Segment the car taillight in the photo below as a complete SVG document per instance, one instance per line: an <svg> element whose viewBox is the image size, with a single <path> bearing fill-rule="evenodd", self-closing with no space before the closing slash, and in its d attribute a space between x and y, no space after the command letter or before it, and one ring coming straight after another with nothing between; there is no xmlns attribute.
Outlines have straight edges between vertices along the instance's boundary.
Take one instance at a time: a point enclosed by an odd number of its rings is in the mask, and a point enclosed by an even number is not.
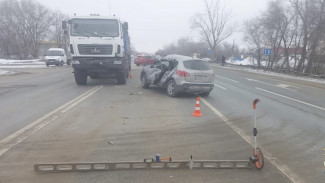
<svg viewBox="0 0 325 183"><path fill-rule="evenodd" d="M181 77L188 77L191 75L189 73L181 70L177 70L178 76Z"/></svg>

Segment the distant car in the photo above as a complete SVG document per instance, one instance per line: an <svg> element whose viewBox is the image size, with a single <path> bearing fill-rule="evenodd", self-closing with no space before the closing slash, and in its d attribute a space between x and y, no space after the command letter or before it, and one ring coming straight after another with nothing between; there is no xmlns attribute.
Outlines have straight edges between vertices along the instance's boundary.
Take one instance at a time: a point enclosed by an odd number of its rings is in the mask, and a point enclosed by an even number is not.
<svg viewBox="0 0 325 183"><path fill-rule="evenodd" d="M208 96L214 87L214 83L215 74L211 67L209 62L202 60L180 55L169 55L153 63L153 64L143 67L141 73L140 77L143 88L147 89L150 85L154 85L159 87L166 88L167 95L173 97L177 96L180 93L186 93L199 94L203 96Z"/></svg>
<svg viewBox="0 0 325 183"><path fill-rule="evenodd" d="M141 55L137 56L137 58L135 58L134 62L137 66L142 65L148 65L152 64L155 60L152 56L148 56Z"/></svg>
<svg viewBox="0 0 325 183"><path fill-rule="evenodd" d="M65 64L67 64L67 56L65 50L61 48L50 48L47 52L45 57L45 61L47 66L51 65L62 66Z"/></svg>

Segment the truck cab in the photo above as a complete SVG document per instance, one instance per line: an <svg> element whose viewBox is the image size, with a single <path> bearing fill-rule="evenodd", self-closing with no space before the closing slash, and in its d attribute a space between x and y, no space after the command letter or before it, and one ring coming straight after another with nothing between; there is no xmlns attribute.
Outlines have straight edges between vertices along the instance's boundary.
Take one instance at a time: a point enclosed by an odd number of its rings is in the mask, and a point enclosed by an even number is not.
<svg viewBox="0 0 325 183"><path fill-rule="evenodd" d="M70 39L69 51L70 51L72 58L71 64L74 70L74 74L77 85L86 85L88 76L93 79L98 79L114 77L115 76L119 84L125 84L131 68L131 56L130 41L128 33L128 24L115 17L109 17L93 16L79 17L75 16L69 20L62 22L62 26L66 33Z"/></svg>

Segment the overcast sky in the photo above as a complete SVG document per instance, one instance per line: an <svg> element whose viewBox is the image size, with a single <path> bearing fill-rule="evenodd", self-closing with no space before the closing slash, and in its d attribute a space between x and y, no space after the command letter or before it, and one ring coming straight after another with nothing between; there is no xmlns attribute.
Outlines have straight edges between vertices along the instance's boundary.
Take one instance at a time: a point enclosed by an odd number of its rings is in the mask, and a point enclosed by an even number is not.
<svg viewBox="0 0 325 183"><path fill-rule="evenodd" d="M176 41L180 38L185 37L190 37L194 40L199 40L200 35L196 32L190 29L189 19L196 13L204 10L204 0L37 0L52 10L58 10L71 16L75 14L82 16L96 13L104 16L115 15L125 21L129 22L129 30L132 44L133 44L137 51L141 51L153 53L164 46ZM239 27L243 24L243 21L253 17L265 9L267 0L225 0L226 8L231 9L233 15L233 19ZM237 44L243 45L243 37L242 33L236 33L226 41L232 42L234 39Z"/></svg>

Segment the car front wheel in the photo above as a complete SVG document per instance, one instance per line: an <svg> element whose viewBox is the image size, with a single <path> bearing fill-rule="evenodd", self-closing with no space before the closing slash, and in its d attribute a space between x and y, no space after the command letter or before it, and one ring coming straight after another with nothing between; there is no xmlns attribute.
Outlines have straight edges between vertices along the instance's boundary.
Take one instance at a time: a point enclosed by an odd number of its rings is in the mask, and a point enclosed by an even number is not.
<svg viewBox="0 0 325 183"><path fill-rule="evenodd" d="M171 97L176 97L178 94L176 87L176 84L174 80L170 80L167 85L167 95Z"/></svg>
<svg viewBox="0 0 325 183"><path fill-rule="evenodd" d="M146 74L142 74L141 76L141 80L142 86L144 89L148 89L150 84L148 82Z"/></svg>

